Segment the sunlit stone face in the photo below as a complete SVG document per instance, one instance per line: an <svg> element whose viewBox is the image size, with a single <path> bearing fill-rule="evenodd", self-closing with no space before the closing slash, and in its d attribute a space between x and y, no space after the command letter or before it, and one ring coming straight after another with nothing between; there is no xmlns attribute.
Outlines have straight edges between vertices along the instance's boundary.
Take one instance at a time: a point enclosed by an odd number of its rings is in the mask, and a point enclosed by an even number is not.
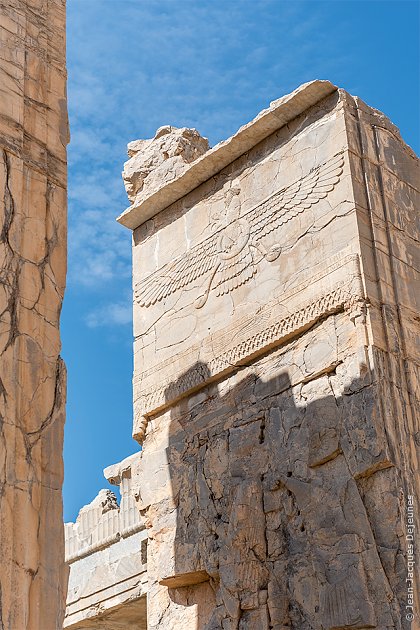
<svg viewBox="0 0 420 630"><path fill-rule="evenodd" d="M66 265L67 183L66 145L68 141L65 52L65 0L46 2L42 0L11 0L0 7L0 364L0 627L15 630L55 629L62 627L67 583L67 570L64 564L64 545L61 491L63 476L62 453L66 390L66 370L60 355L59 320L65 284Z"/></svg>
<svg viewBox="0 0 420 630"><path fill-rule="evenodd" d="M395 527L402 514L397 487L416 492L404 470L415 470L415 459L399 447L409 430L403 419L416 412L409 394L415 380L416 343L402 346L412 334L417 298L412 285L417 272L410 254L417 247L407 226L408 214L418 196L418 162L386 118L330 84L314 82L279 100L232 137L165 179L147 175L141 192L119 220L133 229L134 324L134 435L143 445L143 454L133 470L133 482L148 532L148 627L247 630L277 628L400 628L403 570L397 561L406 553ZM159 157L160 143L148 140L147 151ZM171 130L165 134L166 151L171 144ZM383 547L394 550L385 558Z"/></svg>

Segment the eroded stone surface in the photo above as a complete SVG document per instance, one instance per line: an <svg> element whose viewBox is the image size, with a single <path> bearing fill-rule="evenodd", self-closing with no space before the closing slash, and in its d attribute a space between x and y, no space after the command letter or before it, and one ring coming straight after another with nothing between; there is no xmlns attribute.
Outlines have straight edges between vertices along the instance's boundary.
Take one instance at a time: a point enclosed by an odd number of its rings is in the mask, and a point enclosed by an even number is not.
<svg viewBox="0 0 420 630"><path fill-rule="evenodd" d="M163 126L158 129L153 139L132 141L128 146L128 154L130 158L124 165L123 178L125 187L130 201L139 203L143 197L148 197L161 187L163 181L167 182L178 178L189 164L205 153L209 147L208 140L200 136L197 130L186 128L177 128L169 126Z"/></svg>
<svg viewBox="0 0 420 630"><path fill-rule="evenodd" d="M384 115L326 82L314 82L279 100L238 133L197 159L177 178L160 179L160 187L137 199L120 220L134 229L133 250L135 359L134 380L134 436L143 443L143 455L133 468L138 504L148 531L148 629L261 630L407 629L417 627L406 618L407 588L406 508L410 495L419 506L418 465L418 349L419 241L418 202L419 162Z"/></svg>
<svg viewBox="0 0 420 630"><path fill-rule="evenodd" d="M120 223L132 229L183 197L205 181L217 174L228 165L307 109L336 90L335 86L328 81L317 80L302 85L292 93L285 96L271 103L270 107L260 112L256 118L239 129L236 134L207 151L203 155L188 166L184 168L178 178L174 178L170 175L166 181L161 179L157 182L157 186L146 194L140 195L132 204L118 219ZM136 146L143 141L135 141ZM128 149L131 154L130 144Z"/></svg>
<svg viewBox="0 0 420 630"><path fill-rule="evenodd" d="M111 490L101 490L92 502L81 509L75 523L65 523L66 551L66 559L70 566L69 584L64 628L81 630L92 628L103 630L127 630L135 626L139 630L146 629L146 599L147 579L146 568L147 546L147 535L135 501L131 483L131 467L140 456L136 454L127 458L118 464L108 467L104 472L105 477L113 484L119 486L121 502Z"/></svg>
<svg viewBox="0 0 420 630"><path fill-rule="evenodd" d="M60 355L59 319L65 284L66 262L66 146L68 139L65 56L65 0L10 0L0 6L0 358L0 628L7 630L59 630L64 614L67 574L64 563L64 542L61 491L63 476L62 453L66 381L65 367Z"/></svg>

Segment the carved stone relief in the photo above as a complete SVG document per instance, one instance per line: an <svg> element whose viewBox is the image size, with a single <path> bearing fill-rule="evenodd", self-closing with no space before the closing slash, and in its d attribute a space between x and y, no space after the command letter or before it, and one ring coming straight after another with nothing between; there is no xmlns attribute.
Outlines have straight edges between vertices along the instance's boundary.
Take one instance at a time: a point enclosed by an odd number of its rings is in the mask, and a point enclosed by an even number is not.
<svg viewBox="0 0 420 630"><path fill-rule="evenodd" d="M134 434L143 444L143 456L137 472L138 504L148 528L150 630L195 627L200 630L344 630L354 629L410 630L402 617L404 601L404 548L401 489L406 487L406 471L415 469L400 454L396 443L409 433L409 396L415 397L416 369L405 362L413 392L406 392L401 369L399 322L410 321L410 338L414 339L414 319L408 312L414 302L410 291L396 290L384 255L386 226L381 223L377 181L386 181L388 197L402 199L402 185L390 184L396 167L387 152L371 155L375 142L364 137L365 127L359 128L351 96L335 91L291 115L286 105L287 122L252 144L251 139L266 112L241 131L251 142L228 163L223 143L188 166L175 184L171 178L150 201L141 201L123 216L126 223L141 215L144 202L145 220L134 232L134 315L135 321ZM171 204L150 216L152 200L162 203L167 193ZM414 243L405 241L398 251L408 261ZM385 175L369 170L383 168L378 156L390 162ZM224 160L217 172L214 155L219 151ZM381 126L385 121L370 109L368 114ZM392 302L395 293L402 296L400 307ZM405 353L412 358L416 342Z"/></svg>
<svg viewBox="0 0 420 630"><path fill-rule="evenodd" d="M357 255L332 258L325 263L325 268L317 274L313 273L293 290L288 292L269 302L258 310L256 315L246 316L237 319L224 330L203 340L198 346L192 345L184 352L176 355L156 367L141 373L134 381L139 383L139 397L135 402L135 411L138 424L136 433L137 439L141 440L147 421L143 419L146 414L154 413L190 391L204 386L209 380L233 370L244 362L251 360L268 349L278 346L291 337L297 334L324 316L344 309L352 315L356 304L363 304L363 291ZM173 383L174 370L180 370L186 374ZM148 390L149 381L155 383L159 373L158 385ZM200 367L199 362L206 364L205 371Z"/></svg>
<svg viewBox="0 0 420 630"><path fill-rule="evenodd" d="M240 188L234 181L225 194L225 208L213 217L213 230L211 236L145 279L135 287L135 300L140 307L147 307L186 287L189 283L208 274L202 293L195 301L195 308L202 308L207 300L210 290L214 289L219 296L234 290L251 279L257 272L257 260L258 253L270 262L276 260L281 252L281 246L276 243L267 248L264 244L265 237L279 228L327 196L339 181L343 171L344 157L339 154L311 171L299 180L279 191L245 213L241 213Z"/></svg>

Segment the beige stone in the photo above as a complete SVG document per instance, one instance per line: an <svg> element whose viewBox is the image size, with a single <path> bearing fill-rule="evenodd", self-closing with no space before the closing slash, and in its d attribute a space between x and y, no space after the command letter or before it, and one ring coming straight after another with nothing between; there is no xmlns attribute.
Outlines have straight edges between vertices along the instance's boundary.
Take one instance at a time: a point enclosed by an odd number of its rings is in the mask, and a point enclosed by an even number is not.
<svg viewBox="0 0 420 630"><path fill-rule="evenodd" d="M66 100L65 35L65 0L11 0L0 7L0 317L0 627L4 630L58 630L62 628L67 584L67 572L64 562L64 543L61 490L63 478L62 454L66 381L65 367L60 355L59 319L65 284L66 257L66 146L68 139Z"/></svg>
<svg viewBox="0 0 420 630"><path fill-rule="evenodd" d="M193 162L209 149L208 140L202 137L195 129L182 128L180 129L169 126L165 126L158 129L153 139L147 140L139 140L129 143L128 148L129 159L124 166L123 179L128 196L131 201L138 203L144 198L148 198L155 190L160 188L161 180L168 181L177 179L185 170L187 165Z"/></svg>
<svg viewBox="0 0 420 630"><path fill-rule="evenodd" d="M109 490L102 490L92 502L81 509L75 523L65 523L66 551L66 559L70 567L66 614L64 622L64 629L79 630L94 628L102 630L126 630L135 627L139 630L146 630L146 601L147 579L146 569L147 543L147 533L137 508L131 483L131 467L139 456L134 455L113 466L108 467L104 473L109 482L120 487L121 500L119 504L115 494Z"/></svg>
<svg viewBox="0 0 420 630"><path fill-rule="evenodd" d="M233 136L166 177L156 140L128 148L139 152L127 162L125 180L136 182L136 162L143 178L142 159L157 170L146 175L151 185L129 190L131 205L118 220L133 230L134 326L134 435L143 445L143 456L132 466L133 484L148 533L148 629L255 630L376 628L382 630L418 628L407 619L407 509L411 496L419 509L418 456L418 377L420 361L418 342L419 272L418 203L419 161L384 115L327 82L315 81L280 99ZM165 127L167 144L171 144L171 130Z"/></svg>

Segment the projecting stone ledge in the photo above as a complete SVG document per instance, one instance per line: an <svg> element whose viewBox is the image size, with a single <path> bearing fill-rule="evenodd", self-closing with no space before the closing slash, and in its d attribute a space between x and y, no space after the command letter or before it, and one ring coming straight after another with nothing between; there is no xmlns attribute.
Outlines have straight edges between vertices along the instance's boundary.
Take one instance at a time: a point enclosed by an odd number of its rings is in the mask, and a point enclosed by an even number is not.
<svg viewBox="0 0 420 630"><path fill-rule="evenodd" d="M328 81L317 80L302 85L291 93L272 102L269 108L262 111L251 121L242 127L231 137L207 151L208 145L207 139L201 137L195 129L176 129L168 126L159 128L153 140L138 140L128 144L128 153L131 158L124 166L123 177L128 196L132 205L116 219L126 227L134 229L197 187L250 149L337 89L337 87ZM169 160L169 164L176 167L173 172L163 163L171 151L170 156L183 154L185 159ZM193 152L185 150L185 139L193 139ZM164 144L155 142L170 133ZM147 174L158 167L152 178ZM184 138L184 143L180 142L180 137Z"/></svg>

